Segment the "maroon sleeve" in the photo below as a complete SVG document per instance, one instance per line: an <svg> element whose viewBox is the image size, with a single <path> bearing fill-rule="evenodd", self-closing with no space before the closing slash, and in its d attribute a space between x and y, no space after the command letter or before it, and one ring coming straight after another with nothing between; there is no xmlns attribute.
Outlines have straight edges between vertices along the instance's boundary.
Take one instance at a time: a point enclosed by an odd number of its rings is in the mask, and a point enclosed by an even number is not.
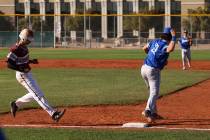
<svg viewBox="0 0 210 140"><path fill-rule="evenodd" d="M10 52L14 53L17 57L23 57L29 53L28 49L27 48L27 47L22 46L15 44L17 45L15 45L10 48Z"/></svg>
<svg viewBox="0 0 210 140"><path fill-rule="evenodd" d="M29 61L29 57L30 56L26 57L29 53L28 48L26 47L20 46L16 44L17 45L13 45L10 49L11 54L12 53L11 55L15 55L13 56L17 57L15 62L17 66L24 70L25 72L25 70L30 71L31 67L30 69Z"/></svg>
<svg viewBox="0 0 210 140"><path fill-rule="evenodd" d="M12 46L11 46L9 50L11 52L15 53L18 47L16 44Z"/></svg>

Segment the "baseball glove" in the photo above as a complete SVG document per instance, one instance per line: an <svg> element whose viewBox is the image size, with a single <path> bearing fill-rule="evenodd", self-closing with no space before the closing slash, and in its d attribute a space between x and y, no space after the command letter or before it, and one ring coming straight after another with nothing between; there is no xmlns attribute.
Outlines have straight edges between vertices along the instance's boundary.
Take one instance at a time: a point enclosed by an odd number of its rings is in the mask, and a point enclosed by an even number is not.
<svg viewBox="0 0 210 140"><path fill-rule="evenodd" d="M30 62L28 63L36 64L40 63L38 61L38 59L33 59L28 61Z"/></svg>

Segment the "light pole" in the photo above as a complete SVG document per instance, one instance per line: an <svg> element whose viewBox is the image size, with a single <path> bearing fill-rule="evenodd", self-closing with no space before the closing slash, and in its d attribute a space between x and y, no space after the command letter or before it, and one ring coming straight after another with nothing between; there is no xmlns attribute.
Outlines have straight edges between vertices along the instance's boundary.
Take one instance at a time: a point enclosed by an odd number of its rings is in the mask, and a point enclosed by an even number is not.
<svg viewBox="0 0 210 140"><path fill-rule="evenodd" d="M83 8L84 12L83 11L84 14L84 46L86 49L86 0L84 0L84 10Z"/></svg>
<svg viewBox="0 0 210 140"><path fill-rule="evenodd" d="M139 47L141 47L141 17L140 16L138 17L139 23Z"/></svg>
<svg viewBox="0 0 210 140"><path fill-rule="evenodd" d="M17 16L17 22L16 20L17 24L17 41L19 37L19 16Z"/></svg>
<svg viewBox="0 0 210 140"><path fill-rule="evenodd" d="M115 23L116 25L115 20L115 15L114 18L114 24L113 22L114 26L113 24L114 31L113 36L115 39L116 30Z"/></svg>
<svg viewBox="0 0 210 140"><path fill-rule="evenodd" d="M40 44L42 49L43 45L43 26L42 21L43 23L42 18L43 17L39 17L42 19L40 19L41 25L41 34L40 32L41 38L41 44Z"/></svg>
<svg viewBox="0 0 210 140"><path fill-rule="evenodd" d="M91 42L92 36L91 23L91 17L89 15L89 22L88 20L89 24L89 28L88 26L89 30L88 28L89 38L89 48L91 48Z"/></svg>

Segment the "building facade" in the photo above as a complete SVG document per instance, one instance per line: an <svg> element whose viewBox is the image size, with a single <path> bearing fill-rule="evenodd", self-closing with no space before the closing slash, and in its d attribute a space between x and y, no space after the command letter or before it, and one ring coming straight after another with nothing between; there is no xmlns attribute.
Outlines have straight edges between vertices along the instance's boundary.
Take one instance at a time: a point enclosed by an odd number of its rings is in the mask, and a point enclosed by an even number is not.
<svg viewBox="0 0 210 140"><path fill-rule="evenodd" d="M15 12L15 1L13 0L8 0L6 1L0 1L0 11L4 13L10 14L14 14Z"/></svg>
<svg viewBox="0 0 210 140"><path fill-rule="evenodd" d="M64 24L65 20L60 14L71 14L84 13L90 9L93 11L102 15L99 20L100 24L100 36L105 39L111 37L109 32L113 32L113 29L116 34L117 35L113 37L120 37L124 36L125 32L123 27L124 17L119 15L134 13L139 13L143 10L157 9L165 14L161 27L163 28L167 26L176 26L181 28L181 17L172 17L166 15L175 14L180 14L187 13L188 9L196 8L199 6L203 7L209 2L206 0L183 0L185 1L177 0L9 0L5 1L0 1L0 9L3 13L10 14L24 14L26 18L31 14L39 14L43 15L41 20L46 20L45 14L55 14L54 19L54 28L56 35L59 39L62 35L61 33L64 28ZM150 38L155 38L155 32L157 32L155 28L150 28L148 32ZM113 17L105 16L108 14L116 14L120 16ZM72 31L70 36L75 37L76 35L76 31ZM84 29L80 29L85 32L87 24ZM159 24L158 22L154 24Z"/></svg>

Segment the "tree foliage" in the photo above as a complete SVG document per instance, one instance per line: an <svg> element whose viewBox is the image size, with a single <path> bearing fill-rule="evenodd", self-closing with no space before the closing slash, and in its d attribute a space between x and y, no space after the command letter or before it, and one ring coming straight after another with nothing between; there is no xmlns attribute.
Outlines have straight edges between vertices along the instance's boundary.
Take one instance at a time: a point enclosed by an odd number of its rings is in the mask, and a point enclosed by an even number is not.
<svg viewBox="0 0 210 140"><path fill-rule="evenodd" d="M21 30L25 28L28 28L29 26L28 22L29 23L28 21L29 20L23 17L21 18L19 18L18 21L18 26L19 30Z"/></svg>
<svg viewBox="0 0 210 140"><path fill-rule="evenodd" d="M163 19L162 17L154 16L139 16L141 17L135 16L127 16L129 17L124 17L124 21L123 24L124 30L130 31L134 30L147 31L151 28L153 28L153 27L157 29L158 30L163 28L159 28L161 27L160 26L162 27L163 23ZM140 14L148 14L146 15L155 14L161 14L162 12L157 10L153 10L147 11L149 10L147 10L140 11Z"/></svg>
<svg viewBox="0 0 210 140"><path fill-rule="evenodd" d="M64 25L64 29L67 31L75 31L82 30L83 26L83 20L84 22L83 17L78 16L72 17L73 16L69 16L67 17L66 17L64 22L65 24Z"/></svg>
<svg viewBox="0 0 210 140"><path fill-rule="evenodd" d="M194 32L209 31L210 31L210 17L208 16L199 16L199 14L208 14L210 13L209 8L203 8L199 7L196 9L189 9L188 12L190 14L198 14L198 16L190 16L182 20L183 29L184 28L185 28L189 30L191 29Z"/></svg>
<svg viewBox="0 0 210 140"><path fill-rule="evenodd" d="M30 21L28 16L26 19L25 17L23 17L19 19L18 22L19 29L21 30L25 28L32 27L33 30L36 31L41 31L41 25L44 32L45 31L49 31L53 30L53 24L52 20L48 19L45 20L45 21L40 18L42 17L30 17Z"/></svg>
<svg viewBox="0 0 210 140"><path fill-rule="evenodd" d="M67 31L83 31L84 29L84 17L82 16L68 16L70 17L65 17L64 24L64 29ZM89 25L92 30L96 31L102 29L100 28L101 26L101 22L99 22L101 19L101 17L94 16L90 17L87 16L86 19L86 28L88 29ZM97 13L98 15L98 12L97 12L92 9L88 9L86 12L86 14L95 14ZM89 24L90 22L90 26Z"/></svg>
<svg viewBox="0 0 210 140"><path fill-rule="evenodd" d="M0 16L0 22L1 20L0 25L0 30L3 31L11 31L15 29L14 24L14 20L16 20L11 17L5 16ZM4 13L0 11L0 14L4 14Z"/></svg>

